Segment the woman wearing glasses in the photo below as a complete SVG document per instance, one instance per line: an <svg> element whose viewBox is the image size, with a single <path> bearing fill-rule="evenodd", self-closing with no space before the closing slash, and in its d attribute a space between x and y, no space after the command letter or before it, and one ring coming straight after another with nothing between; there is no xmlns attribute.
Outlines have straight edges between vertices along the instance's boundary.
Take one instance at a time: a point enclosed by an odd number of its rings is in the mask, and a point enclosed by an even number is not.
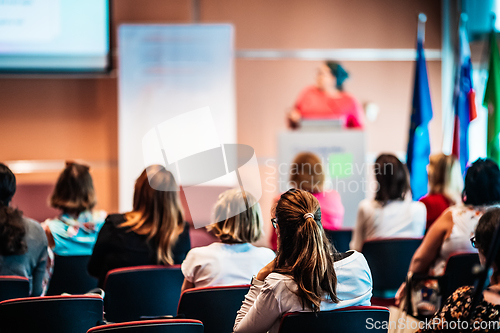
<svg viewBox="0 0 500 333"><path fill-rule="evenodd" d="M500 324L499 320L500 316L500 254L497 253L493 260L493 273L491 277L489 287L482 293L482 299L474 310L474 314L468 323L468 327L472 327L473 331L498 331ZM469 319L472 297L474 294L474 287L468 286L464 286L456 290L448 299L440 311L429 322L437 324L419 332L430 332L441 331L445 329L445 322L448 327L465 327L464 322ZM496 228L500 222L500 208L496 207L489 210L480 218L475 231L475 235L471 240L471 245L478 250L480 262L484 266L493 237ZM458 326L458 321L462 321L461 326Z"/></svg>
<svg viewBox="0 0 500 333"><path fill-rule="evenodd" d="M500 171L498 165L490 159L479 159L469 167L465 179L465 184L462 196L463 205L455 205L446 210L431 226L412 259L409 270L412 274L421 273L436 276L443 275L447 260L455 252L476 252L469 241L481 216L488 207L500 203ZM398 303L404 294L405 284L402 284L396 296Z"/></svg>
<svg viewBox="0 0 500 333"><path fill-rule="evenodd" d="M361 253L354 251L339 254L328 241L321 223L321 211L318 201L311 193L297 189L291 189L282 195L277 204L273 221L278 237L278 249L276 258L263 268L259 272L252 280L252 285L238 313L234 327L234 333L249 332L278 332L281 318L287 312L303 311L314 312L337 309L341 307L370 305L372 293L372 283L371 272L365 259Z"/></svg>

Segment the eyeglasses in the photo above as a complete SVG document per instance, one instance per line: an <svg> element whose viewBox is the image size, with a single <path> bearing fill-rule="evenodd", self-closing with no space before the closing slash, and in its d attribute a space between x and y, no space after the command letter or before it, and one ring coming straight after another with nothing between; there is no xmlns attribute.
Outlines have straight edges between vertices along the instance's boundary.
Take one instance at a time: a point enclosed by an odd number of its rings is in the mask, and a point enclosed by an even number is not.
<svg viewBox="0 0 500 333"><path fill-rule="evenodd" d="M472 247L477 249L478 248L476 240L476 239L475 235L474 237L470 238L471 245Z"/></svg>
<svg viewBox="0 0 500 333"><path fill-rule="evenodd" d="M277 219L276 218L272 218L271 220L272 224L275 229L277 228Z"/></svg>

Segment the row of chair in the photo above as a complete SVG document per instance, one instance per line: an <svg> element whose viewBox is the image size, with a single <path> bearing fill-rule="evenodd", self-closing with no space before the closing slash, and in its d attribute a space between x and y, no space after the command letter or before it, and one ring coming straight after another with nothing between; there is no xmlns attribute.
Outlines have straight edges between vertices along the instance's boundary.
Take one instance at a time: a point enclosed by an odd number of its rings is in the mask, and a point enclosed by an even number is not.
<svg viewBox="0 0 500 333"><path fill-rule="evenodd" d="M53 296L16 299L0 302L0 331L4 333L18 332L63 333L69 332L80 333L120 332L131 333L155 333L159 332L180 333L198 333L209 332L207 323L199 320L183 319L165 319L147 320L110 324L103 324L103 300L98 296L80 296ZM317 313L289 313L283 316L280 326L280 333L293 333L309 331L315 332L324 331L341 333L348 332L387 332L383 328L377 329L372 329L366 325L369 318L374 322L387 322L389 318L389 312L387 308L379 307L351 307L337 310ZM232 332L232 323L230 328L217 328L219 333ZM214 315L219 319L220 315L210 310L205 316Z"/></svg>

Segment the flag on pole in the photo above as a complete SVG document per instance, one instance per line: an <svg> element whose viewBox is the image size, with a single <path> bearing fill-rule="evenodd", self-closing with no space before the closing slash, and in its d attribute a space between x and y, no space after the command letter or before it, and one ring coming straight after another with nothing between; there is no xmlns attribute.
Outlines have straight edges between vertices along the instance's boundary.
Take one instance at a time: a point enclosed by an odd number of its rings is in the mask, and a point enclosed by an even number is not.
<svg viewBox="0 0 500 333"><path fill-rule="evenodd" d="M419 32L417 38L417 50L414 86L412 108L411 120L407 153L407 166L410 173L410 179L413 197L414 200L418 200L427 193L427 186L428 182L427 167L429 163L430 147L430 142L428 124L433 116L428 79L426 63L423 45L424 40L423 25L420 24L426 21L419 20Z"/></svg>
<svg viewBox="0 0 500 333"><path fill-rule="evenodd" d="M499 143L500 125L500 57L496 39L496 34L493 28L490 35L489 50L490 48L488 76L483 104L488 107L488 119L487 142L487 156L497 163L500 163L500 147Z"/></svg>
<svg viewBox="0 0 500 333"><path fill-rule="evenodd" d="M470 49L465 24L466 18L462 16L462 23L459 29L459 56L458 67L455 85L454 98L454 125L452 153L460 162L462 173L466 170L467 164L469 160L469 123L477 117L475 102L475 92L473 88L472 75L472 66L470 54Z"/></svg>

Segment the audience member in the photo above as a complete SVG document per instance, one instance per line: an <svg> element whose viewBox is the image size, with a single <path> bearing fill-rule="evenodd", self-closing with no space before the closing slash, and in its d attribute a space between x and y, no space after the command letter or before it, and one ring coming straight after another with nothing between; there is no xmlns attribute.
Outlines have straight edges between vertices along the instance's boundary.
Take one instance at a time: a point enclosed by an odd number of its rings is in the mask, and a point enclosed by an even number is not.
<svg viewBox="0 0 500 333"><path fill-rule="evenodd" d="M464 205L456 205L451 207L436 220L427 233L412 259L409 270L412 274L419 273L439 276L443 274L447 260L453 253L462 252L477 252L470 242L470 237L474 234L474 230L482 214L487 208L500 202L500 171L498 165L490 159L479 159L468 168L462 197ZM405 284L403 283L396 296L398 303L404 294Z"/></svg>
<svg viewBox="0 0 500 333"><path fill-rule="evenodd" d="M66 167L60 175L50 199L50 205L55 208L60 209L62 214L56 218L46 220L42 225L45 230L49 244L55 254L64 256L91 255L98 233L104 222L106 215L104 211L93 209L96 204L96 200L92 178L89 172L89 167L84 165L71 162L67 162Z"/></svg>
<svg viewBox="0 0 500 333"><path fill-rule="evenodd" d="M361 201L358 208L357 219L353 233L350 249L361 251L364 242L371 239L390 238L421 237L424 235L426 219L426 212L425 205L420 202L411 201L411 198L407 198L411 189L408 172L406 168L396 156L389 154L382 154L377 159L374 166L375 177L378 185L374 199L366 199Z"/></svg>
<svg viewBox="0 0 500 333"><path fill-rule="evenodd" d="M482 294L482 299L474 309L474 313L469 322L472 298L474 294L474 287L470 286L459 287L446 301L441 310L429 321L435 324L418 332L448 331L452 325L459 328L464 327L464 322L468 322L469 327L474 328L478 328L473 331L478 331L482 326L482 332L492 331L498 331L500 316L499 312L500 306L500 254L496 253L492 266L493 270L493 274L491 275L489 287ZM485 264L495 230L500 222L500 208L496 207L490 209L480 218L475 231L475 236L471 240L471 245L478 249L479 256L481 264ZM462 325L457 326L458 321L462 321Z"/></svg>
<svg viewBox="0 0 500 333"><path fill-rule="evenodd" d="M17 209L10 206L10 202L16 190L16 180L15 176L9 168L0 162L0 275L12 275L25 277L29 279L31 296L41 296L47 283L46 276L47 253L48 245L46 236L43 229L38 222L22 216L22 212Z"/></svg>
<svg viewBox="0 0 500 333"><path fill-rule="evenodd" d="M182 271L185 277L182 290L197 287L250 284L252 276L258 273L260 269L275 257L274 252L267 248L256 247L249 243L258 241L263 233L263 223L260 206L256 199L249 193L245 193L238 189L230 189L220 195L214 209L214 223L206 228L218 237L220 241L204 247L195 248L190 251L182 264ZM247 203L249 208L246 208Z"/></svg>
<svg viewBox="0 0 500 333"><path fill-rule="evenodd" d="M278 332L282 315L288 312L329 310L356 305L369 305L372 294L372 280L369 266L361 253L354 251L338 254L328 240L321 224L321 210L318 200L309 192L298 189L291 189L282 195L275 209L276 219L272 221L278 235L278 249L276 258L263 268L259 272L252 280L252 285L238 313L234 327L234 332Z"/></svg>
<svg viewBox="0 0 500 333"><path fill-rule="evenodd" d="M183 210L180 202L177 185L172 174L163 167L158 165L154 165L146 168L136 181L133 204L133 211L123 214L113 214L108 216L100 232L88 265L88 270L91 275L97 277L99 281L98 285L102 288L107 273L112 269L139 265L162 264L168 265L181 264L190 248L189 225L184 222Z"/></svg>
<svg viewBox="0 0 500 333"><path fill-rule="evenodd" d="M450 206L461 202L461 195L463 188L463 180L459 162L456 157L449 155L441 154L431 155L428 169L429 191L427 195L419 200L425 204L427 212L427 219L426 230L428 230L434 221Z"/></svg>
<svg viewBox="0 0 500 333"><path fill-rule="evenodd" d="M321 159L316 154L309 152L304 152L297 155L291 165L290 172L290 186L310 192L319 202L322 212L322 224L324 229L329 230L337 230L342 227L344 214L344 208L339 193L333 189L325 190L324 188L325 176ZM271 243L272 249L277 250L277 238L275 232L271 236ZM275 199L277 203L279 198Z"/></svg>

